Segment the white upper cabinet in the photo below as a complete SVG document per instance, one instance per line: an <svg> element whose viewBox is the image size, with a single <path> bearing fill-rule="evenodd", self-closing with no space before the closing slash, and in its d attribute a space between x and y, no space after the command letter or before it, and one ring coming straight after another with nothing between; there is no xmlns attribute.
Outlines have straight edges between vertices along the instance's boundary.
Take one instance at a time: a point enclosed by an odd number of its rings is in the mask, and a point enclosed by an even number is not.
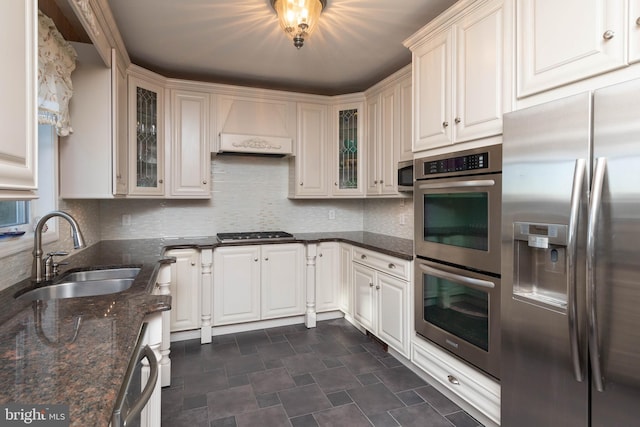
<svg viewBox="0 0 640 427"><path fill-rule="evenodd" d="M207 93L175 89L171 89L170 102L171 120L170 124L171 134L168 147L170 166L170 197L177 198L210 198L210 170L211 166L210 155L210 95Z"/></svg>
<svg viewBox="0 0 640 427"><path fill-rule="evenodd" d="M0 55L4 65L0 74L0 91L2 98L0 109L0 122L3 126L3 135L0 141L0 198L35 198L33 191L37 189L37 91L36 84L37 62L37 2L33 0L2 1L0 17Z"/></svg>
<svg viewBox="0 0 640 427"><path fill-rule="evenodd" d="M290 189L290 197L302 198L307 197L327 197L329 190L328 164L329 158L329 147L327 138L328 128L327 115L329 106L321 104L298 102L297 107L297 145L295 161L295 176Z"/></svg>
<svg viewBox="0 0 640 427"><path fill-rule="evenodd" d="M638 40L640 33L636 20L639 16L637 0L631 0L631 11L637 15L630 20L627 19L627 2L622 0L520 0L516 2L517 72L517 97L523 97L623 67L627 64L627 40L632 60L638 60Z"/></svg>
<svg viewBox="0 0 640 427"><path fill-rule="evenodd" d="M107 67L93 45L82 43L72 43L78 55L75 69L72 75L74 94L69 103L71 121L74 132L59 140L59 175L60 197L74 199L97 199L112 198L116 195L125 195L127 191L127 94L126 72L114 50L112 50L111 67Z"/></svg>
<svg viewBox="0 0 640 427"><path fill-rule="evenodd" d="M410 74L399 83L399 110L400 139L399 156L398 161L405 161L413 159L412 140L412 80Z"/></svg>
<svg viewBox="0 0 640 427"><path fill-rule="evenodd" d="M450 16L446 15L434 24L430 24L404 43L413 51L414 138L413 151L419 151L500 134L502 130L503 98L504 49L502 0L484 2L461 2Z"/></svg>
<svg viewBox="0 0 640 427"><path fill-rule="evenodd" d="M397 195L397 168L398 154L400 147L400 113L399 108L400 86L391 86L380 93L367 97L367 130L366 143L367 169L366 190L367 196L378 195Z"/></svg>
<svg viewBox="0 0 640 427"><path fill-rule="evenodd" d="M335 105L333 109L332 124L334 131L332 141L332 147L333 159L330 165L330 169L333 174L333 184L331 195L337 197L355 197L364 195L363 174L363 129L364 103L359 101Z"/></svg>
<svg viewBox="0 0 640 427"><path fill-rule="evenodd" d="M129 75L129 160L129 196L148 197L163 197L165 193L164 161L165 149L164 82L156 80L152 77L137 73ZM144 73L146 70L138 69Z"/></svg>

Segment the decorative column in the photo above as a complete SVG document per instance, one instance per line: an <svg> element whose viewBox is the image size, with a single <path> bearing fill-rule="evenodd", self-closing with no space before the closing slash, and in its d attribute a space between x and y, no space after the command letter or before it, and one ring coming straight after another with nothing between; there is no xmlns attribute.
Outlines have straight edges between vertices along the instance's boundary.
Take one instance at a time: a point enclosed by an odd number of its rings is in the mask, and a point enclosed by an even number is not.
<svg viewBox="0 0 640 427"><path fill-rule="evenodd" d="M305 322L306 328L315 328L317 319L316 310L316 270L317 244L307 244L306 263L306 301Z"/></svg>
<svg viewBox="0 0 640 427"><path fill-rule="evenodd" d="M159 348L159 353L160 383L162 387L169 386L171 381L170 341L171 311L163 311L161 314L162 318L161 329L161 342ZM171 264L167 263L163 263L160 267L157 277L156 284L156 294L161 295L170 295L171 275Z"/></svg>
<svg viewBox="0 0 640 427"><path fill-rule="evenodd" d="M212 276L213 254L213 248L201 249L201 323L200 327L201 331L201 344L212 343L212 297L213 281Z"/></svg>

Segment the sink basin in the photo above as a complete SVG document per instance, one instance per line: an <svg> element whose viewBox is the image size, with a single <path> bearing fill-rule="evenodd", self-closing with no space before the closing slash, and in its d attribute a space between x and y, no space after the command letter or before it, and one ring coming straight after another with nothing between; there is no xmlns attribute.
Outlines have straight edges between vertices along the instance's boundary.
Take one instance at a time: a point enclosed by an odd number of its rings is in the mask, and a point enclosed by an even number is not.
<svg viewBox="0 0 640 427"><path fill-rule="evenodd" d="M138 268L118 268L116 269L92 270L69 273L63 277L61 282L56 284L33 289L25 293L18 296L17 299L24 300L46 300L105 295L124 291L130 288L140 269Z"/></svg>
<svg viewBox="0 0 640 427"><path fill-rule="evenodd" d="M111 269L88 270L69 273L63 277L62 281L67 282L77 282L98 280L119 279L135 278L139 272L141 268L115 268Z"/></svg>

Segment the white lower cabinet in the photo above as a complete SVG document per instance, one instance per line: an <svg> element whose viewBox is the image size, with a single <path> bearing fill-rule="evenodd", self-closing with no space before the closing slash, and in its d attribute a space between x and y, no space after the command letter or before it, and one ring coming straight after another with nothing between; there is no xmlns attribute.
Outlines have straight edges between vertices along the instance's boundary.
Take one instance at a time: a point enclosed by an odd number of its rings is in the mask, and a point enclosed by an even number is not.
<svg viewBox="0 0 640 427"><path fill-rule="evenodd" d="M156 312L146 316L144 320L147 324L147 330L142 339L142 346L149 345L155 356L155 360L150 362L158 364L158 376L151 395L145 406L140 414L140 427L148 427L159 426L161 422L161 360L162 330L163 332L163 312ZM150 367L148 359L143 359L143 366L141 372L141 386L145 387L150 376Z"/></svg>
<svg viewBox="0 0 640 427"><path fill-rule="evenodd" d="M410 262L359 248L354 248L353 253L353 271L354 299L353 318L366 329L404 356L409 358L410 338L409 334L411 314L410 305Z"/></svg>
<svg viewBox="0 0 640 427"><path fill-rule="evenodd" d="M446 395L486 426L500 425L500 385L496 380L488 376L460 361L435 345L423 339L415 337L412 346L411 362L422 370L434 381L429 381L433 386Z"/></svg>
<svg viewBox="0 0 640 427"><path fill-rule="evenodd" d="M257 245L249 246L229 246L216 248L214 252L213 269L213 326L216 326L304 314L305 309L304 266L304 244L290 244Z"/></svg>
<svg viewBox="0 0 640 427"><path fill-rule="evenodd" d="M201 275L200 268L200 253L199 249L188 248L184 249L174 249L167 251L166 255L177 259L171 266L170 293L172 297L172 305L170 319L170 330L173 332L196 329L200 327L200 310L201 292L200 279Z"/></svg>
<svg viewBox="0 0 640 427"><path fill-rule="evenodd" d="M336 242L323 242L318 245L316 263L316 285L315 289L316 295L316 312L322 312L340 309L341 292L340 261L340 244Z"/></svg>

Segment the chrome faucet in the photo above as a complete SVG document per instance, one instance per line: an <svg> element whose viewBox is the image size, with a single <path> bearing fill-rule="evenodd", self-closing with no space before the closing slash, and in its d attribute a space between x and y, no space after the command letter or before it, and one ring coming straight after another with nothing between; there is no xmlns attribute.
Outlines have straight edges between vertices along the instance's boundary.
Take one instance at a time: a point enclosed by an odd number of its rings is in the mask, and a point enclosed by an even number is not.
<svg viewBox="0 0 640 427"><path fill-rule="evenodd" d="M42 231L46 222L51 218L57 216L65 219L71 225L73 243L76 250L85 246L84 240L76 221L72 216L65 212L61 211L53 211L43 216L37 223L34 233L34 244L33 255L34 259L32 273L33 279L36 283L40 283L45 280L49 280L51 276L50 265L53 263L43 263L42 238Z"/></svg>

